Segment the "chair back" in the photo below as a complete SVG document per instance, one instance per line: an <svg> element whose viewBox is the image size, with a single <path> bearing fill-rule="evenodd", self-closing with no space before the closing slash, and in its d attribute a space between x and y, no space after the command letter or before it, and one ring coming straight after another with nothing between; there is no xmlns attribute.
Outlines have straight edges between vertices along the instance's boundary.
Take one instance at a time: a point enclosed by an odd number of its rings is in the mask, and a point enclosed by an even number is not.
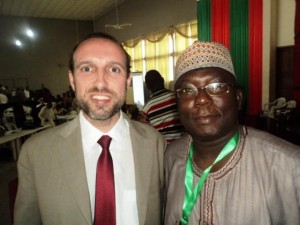
<svg viewBox="0 0 300 225"><path fill-rule="evenodd" d="M281 97L272 102L268 103L267 102L264 106L264 115L265 113L268 117L273 118L274 118L275 114L275 111L284 107L285 107L286 102L286 98L285 97Z"/></svg>
<svg viewBox="0 0 300 225"><path fill-rule="evenodd" d="M4 125L8 131L14 132L12 131L17 131L18 129L15 123L11 122L7 122L5 123L4 124Z"/></svg>
<svg viewBox="0 0 300 225"><path fill-rule="evenodd" d="M295 100L291 100L286 103L286 108L291 109L296 108L297 103L296 102Z"/></svg>

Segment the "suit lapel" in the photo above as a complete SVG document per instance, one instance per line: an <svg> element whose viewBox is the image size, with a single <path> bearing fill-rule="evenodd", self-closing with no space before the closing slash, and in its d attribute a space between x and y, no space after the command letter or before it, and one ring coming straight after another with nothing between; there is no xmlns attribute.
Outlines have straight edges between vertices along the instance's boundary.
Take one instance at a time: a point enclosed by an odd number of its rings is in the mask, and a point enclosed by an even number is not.
<svg viewBox="0 0 300 225"><path fill-rule="evenodd" d="M142 134L141 129L137 129L133 123L130 123L130 137L131 135L133 153L135 168L136 188L137 202L139 218L139 224L144 224L146 218L147 204L145 204L148 199L148 189L150 186L152 158L151 148L145 148L145 146L150 146L153 144L150 139L146 139L144 135Z"/></svg>
<svg viewBox="0 0 300 225"><path fill-rule="evenodd" d="M62 139L61 147L58 152L58 159L62 168L62 172L79 207L88 224L92 224L91 217L92 219L91 213L89 192L88 189L84 160L81 135L79 121L78 116L67 126L65 128L61 133Z"/></svg>

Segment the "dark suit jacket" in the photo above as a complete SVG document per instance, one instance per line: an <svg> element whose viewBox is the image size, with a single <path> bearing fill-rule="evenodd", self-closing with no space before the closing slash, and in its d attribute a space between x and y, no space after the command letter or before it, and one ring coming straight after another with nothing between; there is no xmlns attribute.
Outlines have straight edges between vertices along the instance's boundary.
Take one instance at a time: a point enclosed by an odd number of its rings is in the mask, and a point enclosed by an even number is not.
<svg viewBox="0 0 300 225"><path fill-rule="evenodd" d="M43 225L92 225L92 220L90 202L82 146L82 141L79 122L78 117L71 121L35 135L26 141L22 147L18 163L19 183L14 212L14 224L19 225L34 225L43 223ZM163 181L163 154L165 146L165 142L162 136L153 128L145 124L132 121L124 115L130 125L130 134L132 143L134 160L139 224L156 225L160 224L161 220L161 198Z"/></svg>

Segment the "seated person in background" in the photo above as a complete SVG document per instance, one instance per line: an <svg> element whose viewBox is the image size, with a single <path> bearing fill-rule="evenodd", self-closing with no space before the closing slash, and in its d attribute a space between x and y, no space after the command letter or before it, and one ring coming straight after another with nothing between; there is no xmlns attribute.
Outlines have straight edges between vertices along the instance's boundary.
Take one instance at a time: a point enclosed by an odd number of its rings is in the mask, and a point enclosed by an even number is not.
<svg viewBox="0 0 300 225"><path fill-rule="evenodd" d="M8 97L5 95L4 90L3 91L0 87L0 123L1 123L3 115L4 110L8 107Z"/></svg>
<svg viewBox="0 0 300 225"><path fill-rule="evenodd" d="M51 102L48 102L47 105L42 108L41 109L38 115L41 121L41 126L51 125L49 126L53 127L55 126L54 119L55 121L55 114L53 109L52 104Z"/></svg>
<svg viewBox="0 0 300 225"><path fill-rule="evenodd" d="M41 121L39 117L38 116L39 113L41 109L45 106L46 106L46 104L43 99L44 98L38 98L40 99L33 98L30 103L30 105L32 109L31 115L33 119L34 123L35 126L37 127L41 126Z"/></svg>
<svg viewBox="0 0 300 225"><path fill-rule="evenodd" d="M55 116L64 115L66 114L66 109L65 109L63 104L62 102L58 102L53 108L55 115Z"/></svg>
<svg viewBox="0 0 300 225"><path fill-rule="evenodd" d="M239 125L238 116L242 101L242 91L237 84L237 80L229 51L220 43L196 41L179 56L175 71L175 88L178 100L178 109L181 121L188 134L168 145L165 154L165 221L164 225L179 224L185 225L202 224L227 225L290 225L300 224L300 147L287 142L266 132Z"/></svg>
<svg viewBox="0 0 300 225"><path fill-rule="evenodd" d="M7 104L8 102L8 98L5 94L3 89L2 91L0 88L0 104Z"/></svg>
<svg viewBox="0 0 300 225"><path fill-rule="evenodd" d="M151 70L146 73L145 78L145 82L147 87L151 92L152 94L149 99L146 103L142 111L142 112L146 119L146 121L159 131L165 138L168 143L169 143L177 139L182 135L184 130L180 122L179 116L178 114L175 95L172 91L166 89L164 85L164 79L158 71L154 70Z"/></svg>

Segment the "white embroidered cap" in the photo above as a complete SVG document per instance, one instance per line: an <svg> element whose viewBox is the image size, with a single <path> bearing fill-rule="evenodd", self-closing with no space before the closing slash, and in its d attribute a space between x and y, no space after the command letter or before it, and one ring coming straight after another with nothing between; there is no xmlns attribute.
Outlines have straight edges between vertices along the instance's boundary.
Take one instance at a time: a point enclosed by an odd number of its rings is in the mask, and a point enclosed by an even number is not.
<svg viewBox="0 0 300 225"><path fill-rule="evenodd" d="M200 68L213 67L218 67L223 69L229 72L236 77L232 61L231 56L228 49L223 45L219 43L215 42L195 41L191 46L184 50L182 54L179 57L176 64L175 73L175 83L179 77L183 74L192 70Z"/></svg>

